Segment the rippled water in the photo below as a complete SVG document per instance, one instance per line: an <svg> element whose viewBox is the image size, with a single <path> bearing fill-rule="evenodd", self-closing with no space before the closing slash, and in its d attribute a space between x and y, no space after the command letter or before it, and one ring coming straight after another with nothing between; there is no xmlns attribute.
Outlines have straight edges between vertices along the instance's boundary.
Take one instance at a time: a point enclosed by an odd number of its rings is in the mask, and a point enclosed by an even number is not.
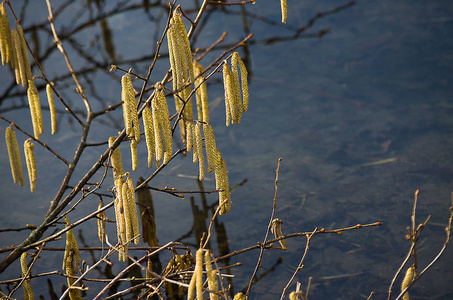
<svg viewBox="0 0 453 300"><path fill-rule="evenodd" d="M283 221L283 233L311 231L316 227L330 229L380 221L384 226L347 232L342 235L318 235L313 239L303 269L296 278L305 290L309 276L313 277L309 299L366 299L373 290L376 294L375 299L384 299L392 277L408 251L410 244L404 237L410 224L414 190L421 189L416 222L423 222L429 214L431 219L420 240L418 260L421 269L434 257L443 244L453 183L452 128L453 5L448 1L360 1L337 12L333 9L348 2L333 1L289 2L288 24L280 25L279 1L247 5L247 27L242 22L241 9L238 5L210 13L202 35L196 37L196 47L205 48L215 41L223 31L229 31L225 42L231 44L251 31L254 35L247 56L250 69L250 107L239 126L224 127L223 88L218 84L210 84L211 118L218 146L228 165L230 182L233 187L231 213L220 218L226 229L229 250L239 250L263 240L271 212L277 159L282 156L276 216ZM1 185L0 228L18 228L27 223L39 224L50 199L58 188L65 166L43 149L38 150L38 189L32 196L27 187L12 186L5 144L0 139L2 181ZM133 60L152 54L165 19L162 12L145 14L141 8L108 18L117 60L126 60L121 67L146 74L151 58L139 63ZM96 109L119 102L120 95L119 74L107 74L111 60L104 51L101 27L97 24L75 34L78 43L67 47L76 64L84 61L77 49L100 62L99 72L88 73L84 79L97 88L89 91ZM252 290L253 299L276 299L294 271L305 249L305 238L288 239L288 251L271 250L265 253L258 281ZM181 238L186 243L195 245L191 201L153 193L159 244ZM414 299L448 299L452 297L450 287L452 251L448 248L441 260L416 284L411 293ZM174 186L182 190L198 190L196 181L188 177L197 175L197 166L179 157L152 184L157 187ZM57 137L42 136L56 151L70 158L79 139L80 128L61 113L59 118L62 129ZM233 268L235 293L247 286L258 256L257 251L233 257L228 263L242 262L245 266ZM89 137L89 142L99 142L121 129L121 112L113 112L105 124L95 123ZM30 131L28 109L9 110L21 97L1 100L0 113ZM89 13L78 14L87 2L77 2L56 21L68 32L89 17ZM31 34L33 25L45 22L45 4L27 7L23 18L27 34ZM67 73L58 51L52 51L43 66L53 76ZM70 217L74 221L97 208L98 198L85 201ZM88 157L80 163L79 175L88 169L105 148L90 148ZM22 233L0 233L1 246L19 243L26 235ZM294 39L294 29L307 24L317 13L332 12L315 20L313 26ZM97 240L93 222L81 228L86 243ZM44 256L36 267L36 272L50 271L55 259ZM80 100L71 87L63 92L69 103L82 108ZM0 89L2 96L10 83L10 74L2 67ZM164 59L153 73L152 80L160 80L169 64ZM0 278L4 279L19 276L18 264L13 264ZM45 281L40 286L31 282L36 294L49 295ZM149 176L150 170L140 166L133 178ZM215 188L210 176L204 183L206 191ZM40 54L45 53L47 40L40 40ZM56 292L64 281L52 278ZM215 193L207 196L208 204L216 203ZM217 241L211 240L214 252L219 253ZM194 203L201 209L200 197L195 194ZM220 54L220 50L206 58L204 63ZM54 255L60 266L62 252ZM122 152L127 162L128 150L125 146ZM143 146L139 158L147 159ZM111 3L102 7L105 12L112 8ZM110 175L105 184L106 189L111 184ZM7 127L2 120L0 127L2 131ZM56 0L55 7L64 2Z"/></svg>

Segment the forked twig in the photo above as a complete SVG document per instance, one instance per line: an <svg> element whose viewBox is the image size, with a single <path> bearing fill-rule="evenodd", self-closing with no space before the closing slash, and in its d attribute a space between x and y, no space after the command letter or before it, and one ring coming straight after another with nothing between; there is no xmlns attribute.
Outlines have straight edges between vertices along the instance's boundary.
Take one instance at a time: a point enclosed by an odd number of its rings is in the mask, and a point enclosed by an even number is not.
<svg viewBox="0 0 453 300"><path fill-rule="evenodd" d="M283 158L282 157L278 159L278 162L276 172L275 185L275 189L273 203L273 207L270 219L266 233L264 238L263 243L257 245L261 248L258 260L246 291L246 298L248 298L250 293L251 287L255 278L259 268L260 268L262 258L269 234L270 231L272 226L272 222L274 218L276 207L277 196L278 188L278 184L279 170L281 162Z"/></svg>
<svg viewBox="0 0 453 300"><path fill-rule="evenodd" d="M312 233L308 235L309 234L306 235L307 239L305 249L301 259L298 266L297 267L292 276L283 290L281 295L280 300L283 300L285 296L285 294L291 284L297 275L300 270L304 267L303 264L303 263L308 252L309 246L310 246L310 242L312 238L317 230L317 228L315 228L315 229Z"/></svg>

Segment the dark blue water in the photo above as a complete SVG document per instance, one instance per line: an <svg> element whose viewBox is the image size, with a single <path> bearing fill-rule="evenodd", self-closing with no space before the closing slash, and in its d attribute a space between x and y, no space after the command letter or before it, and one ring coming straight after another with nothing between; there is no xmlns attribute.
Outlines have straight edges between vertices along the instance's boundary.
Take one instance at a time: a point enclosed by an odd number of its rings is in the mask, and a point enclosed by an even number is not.
<svg viewBox="0 0 453 300"><path fill-rule="evenodd" d="M222 85L212 83L209 87L211 122L214 128L218 147L227 163L231 186L248 181L232 190L233 205L230 214L219 218L226 228L229 250L238 250L255 244L263 239L271 212L277 159L282 156L276 216L283 221L283 233L312 231L315 227L331 229L381 221L384 226L348 232L341 235L318 235L313 239L303 269L296 278L305 290L309 276L313 277L309 299L366 299L373 290L375 299L384 299L392 277L407 253L410 243L404 239L410 222L414 191L420 189L417 224L431 215L431 220L423 232L418 250L419 268L423 268L436 254L445 240L444 228L448 220L453 178L452 68L453 64L453 5L448 1L358 1L353 5L334 12L335 8L348 3L335 1L288 2L288 24L280 24L279 1L261 3L247 6L246 28L242 23L241 8L236 6L211 13L201 35L196 38L196 47L205 48L215 41L223 31L229 31L225 43L232 44L252 31L254 37L249 48L250 106L240 125L225 128ZM26 187L13 186L7 159L0 160L2 174L0 212L0 228L22 227L26 223L39 224L51 198L58 188L66 167L43 149L37 149L38 165L38 190L32 195ZM107 20L113 37L116 59L125 62L120 66L145 75L166 18L162 10L153 10L148 14L138 9L113 16ZM97 61L97 71L85 74L84 80L95 110L118 102L120 98L119 73L107 74L111 60L104 50L101 26L97 24L78 32L74 37L79 43L64 42L76 66L81 69L87 62L81 52ZM305 247L305 238L288 239L288 251L271 250L265 253L258 281L252 290L253 299L277 299L299 262ZM188 196L184 201L157 192L154 196L159 244L181 238L194 225ZM452 297L450 287L452 252L448 248L441 260L416 284L411 293L413 299L448 299ZM197 175L197 167L187 159L177 158L152 182L155 187L174 186L182 190L198 190L196 181L187 177ZM61 129L55 138L46 133L42 136L55 150L70 159L80 136L80 128L61 112L59 116ZM257 251L233 257L229 263L242 262L245 266L233 268L233 288L236 293L247 286L258 256ZM90 142L103 142L106 135L115 135L122 125L121 112L114 111L101 123L95 123L89 137ZM76 2L56 20L68 32L91 17L84 9L85 2ZM2 114L26 129L31 130L28 109L9 110L24 97L4 99L0 107ZM42 4L27 7L23 18L26 29L45 22L46 7ZM58 51L53 51L43 65L52 79L67 72ZM90 148L76 173L83 174L106 148ZM98 199L87 198L69 218L77 220L96 208ZM93 221L80 228L86 243L98 245ZM0 233L1 246L22 242L26 233ZM80 99L71 86L64 90L64 96L76 107L84 109ZM160 80L169 66L165 57L153 72L151 80ZM294 29L307 25L317 12L333 12L314 20L314 24L296 38ZM35 270L41 272L52 270L53 258L43 256ZM36 279L31 282L36 294L48 295L45 280ZM0 94L10 85L10 74L2 66ZM40 53L44 53L51 41L46 33L40 33ZM18 264L14 264L2 275L2 279L19 276ZM141 165L133 177L148 176L152 171ZM224 49L213 52L200 62L206 65ZM204 189L214 190L213 177L208 175ZM128 146L121 149L125 166L128 162ZM216 203L216 194L207 195L208 204ZM183 242L196 245L194 233ZM59 289L64 280L53 277L54 285ZM147 161L144 146L140 150L140 160ZM0 151L6 159L6 148L1 138ZM107 177L103 189L111 188L111 176ZM212 239L213 252L219 252L217 243ZM194 203L201 207L200 197L195 194ZM111 10L114 3L103 6L103 11ZM193 6L191 1L181 1L182 5ZM63 253L56 253L56 260L61 261ZM0 128L3 132L7 123L1 122ZM61 241L54 243L56 248L64 245ZM116 264L114 269L118 271L124 266ZM62 88L71 81L60 82ZM19 1L13 6L19 12ZM55 9L63 1L55 1ZM213 81L221 79L220 73Z"/></svg>

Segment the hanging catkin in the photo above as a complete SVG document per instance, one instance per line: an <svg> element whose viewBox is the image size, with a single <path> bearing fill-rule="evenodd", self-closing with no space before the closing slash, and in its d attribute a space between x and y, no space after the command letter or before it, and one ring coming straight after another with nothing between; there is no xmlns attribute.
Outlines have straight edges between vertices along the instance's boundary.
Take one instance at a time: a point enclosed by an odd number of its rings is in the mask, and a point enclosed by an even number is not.
<svg viewBox="0 0 453 300"><path fill-rule="evenodd" d="M34 133L35 138L39 140L40 136L44 131L44 127L43 122L40 101L38 92L33 80L29 80L29 86L27 90L27 94L31 116Z"/></svg>
<svg viewBox="0 0 453 300"><path fill-rule="evenodd" d="M31 139L29 139L24 142L24 151L28 173L30 185L30 188L31 192L34 192L36 183L37 175L36 162L34 152L34 145L31 141Z"/></svg>
<svg viewBox="0 0 453 300"><path fill-rule="evenodd" d="M51 120L51 134L53 135L56 133L57 129L56 111L54 103L53 93L52 92L52 88L50 84L46 84L46 93L48 101L50 114Z"/></svg>
<svg viewBox="0 0 453 300"><path fill-rule="evenodd" d="M200 181L204 180L204 160L202 144L201 126L199 122L198 121L194 127L194 162L196 162L196 158L198 158L199 166L199 179ZM195 157L195 152L197 152L197 154Z"/></svg>
<svg viewBox="0 0 453 300"><path fill-rule="evenodd" d="M154 138L155 146L155 159L157 166L161 166L160 165L163 159L163 149L159 120L159 110L157 97L154 97L151 103L152 111L152 116L154 128L155 140Z"/></svg>
<svg viewBox="0 0 453 300"><path fill-rule="evenodd" d="M70 287L75 283L76 279L72 277L77 274L80 262L80 254L78 246L74 235L72 229L71 229L66 232L66 245L64 254L63 265L63 270L65 270L67 275L68 275L67 280L69 291L69 296L71 300L82 300L78 290ZM69 219L65 216L66 227L69 227L70 225Z"/></svg>
<svg viewBox="0 0 453 300"><path fill-rule="evenodd" d="M24 62L24 71L26 75L26 79L24 87L26 86L28 81L32 80L32 76L30 63L29 58L27 46L25 38L22 27L18 22L16 25L17 31L19 35L20 40L20 44ZM24 84L24 82L21 83Z"/></svg>
<svg viewBox="0 0 453 300"><path fill-rule="evenodd" d="M179 120L180 134L184 143L186 143L186 123L185 119L189 120L193 118L192 97L188 97L191 90L190 85L185 88L182 88L188 83L193 83L194 73L193 68L192 55L189 41L183 20L181 14L174 12L167 35L170 63L173 76L173 91L180 91L174 95L176 111L179 113L183 107L183 101L187 101L184 107L184 111L182 113L183 118Z"/></svg>
<svg viewBox="0 0 453 300"><path fill-rule="evenodd" d="M216 188L219 192L219 204L221 207L219 214L222 215L227 213L230 211L231 203L229 187L229 183L227 171L226 164L218 150L216 150L216 154L220 157L215 167L215 172ZM226 199L226 203L222 205L222 204Z"/></svg>
<svg viewBox="0 0 453 300"><path fill-rule="evenodd" d="M138 144L140 140L140 124L138 120L137 107L137 103L135 98L135 94L130 75L131 74L127 73L122 76L121 82L122 88L121 96L123 103L123 116L125 124L126 132L129 138L134 138Z"/></svg>
<svg viewBox="0 0 453 300"><path fill-rule="evenodd" d="M145 137L147 147L148 159L148 167L151 168L152 166L152 161L154 156L155 150L155 137L153 120L152 113L149 107L145 106L142 113L142 118L144 127Z"/></svg>
<svg viewBox="0 0 453 300"><path fill-rule="evenodd" d="M193 65L194 63L194 68L195 86L198 87L195 94L196 96L197 108L197 112L198 120L202 122L209 123L209 112L208 108L207 89L206 82L201 74L204 68L198 61L194 60Z"/></svg>
<svg viewBox="0 0 453 300"><path fill-rule="evenodd" d="M408 268L405 274L405 276L402 282L401 289L401 291L405 290L409 285L413 279L415 271L415 270L414 266L412 266ZM407 290L403 295L402 299L405 300L409 300L409 294Z"/></svg>
<svg viewBox="0 0 453 300"><path fill-rule="evenodd" d="M189 284L188 293L188 298L186 299L190 300L194 299L196 293L197 300L203 300L203 277L202 279L203 273L203 251L205 251L201 248L197 250L196 255L196 261L194 271L191 279Z"/></svg>
<svg viewBox="0 0 453 300"><path fill-rule="evenodd" d="M218 292L218 286L216 274L216 270L212 270L212 267L210 255L211 255L209 251L205 251L204 257L205 259L205 267L207 275L208 287L211 292L209 293L210 299L211 300L218 300L219 298L216 292Z"/></svg>
<svg viewBox="0 0 453 300"><path fill-rule="evenodd" d="M285 0L281 0L281 9L282 19L282 23L286 23L287 15L287 1Z"/></svg>
<svg viewBox="0 0 453 300"><path fill-rule="evenodd" d="M172 155L173 146L172 141L172 134L170 122L169 117L169 113L167 104L164 93L162 88L158 88L158 90L156 93L157 108L159 124L162 134L163 141L164 161L165 165L169 161Z"/></svg>
<svg viewBox="0 0 453 300"><path fill-rule="evenodd" d="M30 280L29 279L25 279L23 283L24 295L24 299L26 300L30 300L34 299L34 293L32 288L29 283ZM20 261L21 265L22 276L24 277L26 276L28 272L27 261L26 262L27 253L25 252L23 253L22 253Z"/></svg>
<svg viewBox="0 0 453 300"><path fill-rule="evenodd" d="M237 76L238 74L237 68L238 66L241 74L241 80L242 100L242 111L245 112L248 110L249 95L248 92L248 73L246 68L243 62L240 57L238 52L234 52L231 61L233 73L234 72ZM239 83L239 81L236 82Z"/></svg>
<svg viewBox="0 0 453 300"><path fill-rule="evenodd" d="M207 173L211 173L214 168L214 167L217 162L216 160L217 156L215 155L217 149L212 126L209 124L203 124L203 128L205 140L205 147L207 159L208 166Z"/></svg>
<svg viewBox="0 0 453 300"><path fill-rule="evenodd" d="M126 228L126 223L124 214L123 203L123 180L122 176L118 176L115 180L115 184L116 196L114 202L115 211L115 215L117 227L117 231L118 241L120 244L119 261L127 261Z"/></svg>
<svg viewBox="0 0 453 300"><path fill-rule="evenodd" d="M0 6L0 48L2 59L2 65L4 65L9 62L9 63L13 62L13 58L14 52L13 53L12 38L10 28L9 20L8 19L7 12L4 6L4 2ZM11 66L14 68L14 65Z"/></svg>
<svg viewBox="0 0 453 300"><path fill-rule="evenodd" d="M98 237L102 244L106 242L106 237L105 226L107 217L104 210L96 215L97 219L98 231ZM102 208L103 208L104 204L102 199L100 199L100 202L98 206L98 210Z"/></svg>
<svg viewBox="0 0 453 300"><path fill-rule="evenodd" d="M232 107L234 104L233 99L234 95L234 91L232 87L231 80L231 72L226 61L224 61L223 68L223 72L224 92L225 104L226 122L226 126L230 126L233 112L233 108Z"/></svg>
<svg viewBox="0 0 453 300"><path fill-rule="evenodd" d="M26 68L25 64L25 60L22 49L21 40L17 27L12 30L12 44L14 52L15 58L16 83L19 84L23 83L22 84L23 87L26 87L28 81Z"/></svg>
<svg viewBox="0 0 453 300"><path fill-rule="evenodd" d="M24 182L23 175L22 166L19 149L15 132L11 126L7 127L5 132L5 136L7 147L10 163L12 176L15 184L19 182L20 186L23 186Z"/></svg>
<svg viewBox="0 0 453 300"><path fill-rule="evenodd" d="M244 64L240 58L239 54L236 52L232 54L231 63L231 70L229 67L226 60L223 61L223 78L225 94L226 127L232 124L240 124L242 115L242 113L248 110L248 104L249 100L247 79L248 73ZM241 83L239 83L239 75L238 66L241 73ZM241 94L241 88L242 90L242 97Z"/></svg>
<svg viewBox="0 0 453 300"><path fill-rule="evenodd" d="M137 244L139 243L139 230L140 232L136 207L136 200L134 188L132 180L129 173L126 173L127 177L126 183L127 185L127 209L129 212L129 221L131 225L132 230L132 234L131 238L134 238L134 243Z"/></svg>
<svg viewBox="0 0 453 300"><path fill-rule="evenodd" d="M111 154L111 162L113 169L113 171L114 179L119 176L123 174L123 168L122 164L121 155L119 147L118 147L114 149ZM112 146L116 139L116 137L110 137L108 141L109 143L109 147L113 147Z"/></svg>
<svg viewBox="0 0 453 300"><path fill-rule="evenodd" d="M186 145L187 152L189 152L191 151L194 144L193 141L193 122L188 121L186 126L187 130L186 134L187 146Z"/></svg>

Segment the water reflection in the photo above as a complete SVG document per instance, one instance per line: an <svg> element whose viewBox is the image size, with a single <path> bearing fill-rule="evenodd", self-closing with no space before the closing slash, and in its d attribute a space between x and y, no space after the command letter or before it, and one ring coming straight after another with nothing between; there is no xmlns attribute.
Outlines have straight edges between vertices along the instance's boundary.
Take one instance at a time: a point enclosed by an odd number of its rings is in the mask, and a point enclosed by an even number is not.
<svg viewBox="0 0 453 300"><path fill-rule="evenodd" d="M276 158L283 156L277 212L284 222L284 233L311 230L317 226L331 228L381 220L386 225L381 228L315 239L299 280L306 285L308 276L314 276L311 295L315 299L337 299L366 298L373 289L379 299L385 295L390 278L406 252L405 229L408 224L413 191L420 187L423 197L419 209L420 216L433 215L432 225L426 229L427 238L420 251L427 262L443 242L443 231L452 184L451 81L451 4L443 1L436 3L378 3L373 1L337 2L293 3L286 25L279 25L274 4L259 2L251 7L211 7L202 23L203 34L193 36L200 54L227 30L226 41L204 59L209 60L242 37L253 31L255 38L241 51L251 75L251 106L240 127L224 129L223 105L211 109L218 142L230 170L230 181L233 186L247 177L248 184L233 191L233 206L231 214L214 221L215 240L211 239L209 247L219 256L255 244L264 234L270 212ZM156 50L156 43L166 22L167 4L160 1L117 2L103 1L56 1L55 15L60 27L60 35L70 54L97 110L118 105L120 92L118 74L108 72L112 63L145 75ZM202 193L182 201L155 195L154 203L140 205L142 220L152 228L155 222L157 236L148 240L148 246L156 246L158 241L178 240L196 247L208 226L216 204L215 196ZM19 14L33 50L67 102L73 107L80 118L84 118L82 107L64 63L55 48L48 30L45 7L30 2ZM27 191L2 183L1 228L23 227L25 223L39 224L55 187L64 171L61 166L55 166L52 155L41 152L41 164L54 168L48 178L38 178L40 189L32 199ZM305 241L289 239L287 253L273 251L266 255L252 295L254 299L276 299L299 260ZM7 71L1 73L0 112L31 128L22 115L27 107L24 90L17 88ZM425 278L414 292L418 297L447 299L451 294L448 288L452 252L433 274ZM52 141L58 153L70 158L79 139L79 130L62 107L58 107L58 119L62 129L56 141L46 131L43 140ZM195 181L174 177L177 173L196 174L192 165L177 161L177 165L156 182L157 187L170 185L190 190L214 190L212 182L206 182L206 187ZM247 285L257 255L253 252L223 262L224 267L242 261L244 267L224 270L228 274L235 274L236 278L226 277L236 293ZM103 121L96 123L89 137L91 144L103 141L106 134L113 135L123 126L120 111L112 110ZM38 278L30 281L38 294L54 297L64 281L52 278L40 286ZM153 255L152 270L158 273L176 254ZM28 233L0 233L2 246L20 242ZM97 272L100 277L113 278L121 267L107 264ZM209 85L212 103L223 96L218 78ZM156 81L169 68L164 55L163 63L157 65L151 78ZM78 238L89 246L97 237L87 229ZM76 214L80 217L94 210L92 205L79 206ZM43 272L53 269L51 261L47 260L34 271ZM1 161L2 177L10 180L7 161ZM94 263L98 258L98 250L83 251ZM111 296L129 284L118 283L109 290ZM81 162L79 174L91 166L92 160ZM148 170L140 169L135 176L149 176ZM17 265L1 277L11 277ZM193 12L200 3L194 2L188 12ZM96 159L100 151L92 149L91 156ZM176 249L178 255L186 255L186 250ZM6 149L2 139L0 149Z"/></svg>

